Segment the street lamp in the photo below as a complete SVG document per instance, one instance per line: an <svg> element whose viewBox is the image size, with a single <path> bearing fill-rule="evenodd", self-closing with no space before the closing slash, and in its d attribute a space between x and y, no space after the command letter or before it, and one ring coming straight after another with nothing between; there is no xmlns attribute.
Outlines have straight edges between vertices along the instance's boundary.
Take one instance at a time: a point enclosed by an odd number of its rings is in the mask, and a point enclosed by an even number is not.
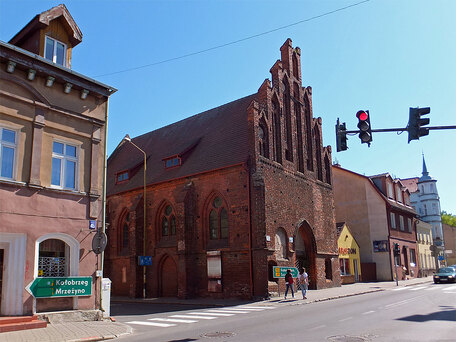
<svg viewBox="0 0 456 342"><path fill-rule="evenodd" d="M132 141L128 134L126 134L126 135L123 139L123 141L131 143L134 147L136 147L139 151L143 153L144 157L144 168L143 191L144 191L143 198L143 202L144 206L143 211L143 255L146 256L146 169L147 171L146 161L147 157L146 152L139 147L134 143ZM146 265L143 265L143 298L146 298Z"/></svg>

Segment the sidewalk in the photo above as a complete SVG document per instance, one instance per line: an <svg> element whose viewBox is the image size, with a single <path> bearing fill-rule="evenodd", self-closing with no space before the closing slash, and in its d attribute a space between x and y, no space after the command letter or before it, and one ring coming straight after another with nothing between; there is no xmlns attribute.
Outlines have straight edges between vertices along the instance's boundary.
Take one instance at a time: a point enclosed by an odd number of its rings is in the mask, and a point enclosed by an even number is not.
<svg viewBox="0 0 456 342"><path fill-rule="evenodd" d="M124 324L108 320L100 321L69 322L54 324L49 324L46 328L3 333L0 334L0 340L3 342L56 342L97 341L107 340L126 335L131 333L131 328ZM250 301L230 300L215 300L203 298L198 299L158 298L143 299L113 298L111 302L144 302L160 304L178 304L199 305L203 306L208 305L228 306L235 305L242 305L255 303L255 305L275 305L279 306L288 305L297 305L306 304L345 297L387 290L392 289L396 287L396 282L390 281L388 282L362 283L350 284L335 288L308 291L306 300L302 300L300 290L296 294L295 299L290 298L284 301L283 296L276 296L266 300L254 302ZM428 283L432 282L432 276L424 278L417 278L409 280L399 281L399 287Z"/></svg>

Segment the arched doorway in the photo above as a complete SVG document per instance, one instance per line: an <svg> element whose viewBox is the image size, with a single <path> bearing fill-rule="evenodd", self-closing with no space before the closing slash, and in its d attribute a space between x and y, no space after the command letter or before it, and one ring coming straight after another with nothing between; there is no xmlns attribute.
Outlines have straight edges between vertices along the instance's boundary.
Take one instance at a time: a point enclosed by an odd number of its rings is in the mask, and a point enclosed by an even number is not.
<svg viewBox="0 0 456 342"><path fill-rule="evenodd" d="M160 297L177 297L178 290L177 273L177 266L173 259L169 256L166 256L163 261L160 268Z"/></svg>
<svg viewBox="0 0 456 342"><path fill-rule="evenodd" d="M297 230L294 239L295 243L296 261L296 266L299 270L302 267L306 268L306 272L308 273L309 277L309 289L316 289L317 279L317 275L315 263L316 245L314 235L308 223L305 220Z"/></svg>

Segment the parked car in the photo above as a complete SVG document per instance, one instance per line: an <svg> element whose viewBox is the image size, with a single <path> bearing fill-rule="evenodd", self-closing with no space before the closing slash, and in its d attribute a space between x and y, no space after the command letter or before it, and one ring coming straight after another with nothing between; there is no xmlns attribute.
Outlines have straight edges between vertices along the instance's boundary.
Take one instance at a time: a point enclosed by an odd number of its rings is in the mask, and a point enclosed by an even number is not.
<svg viewBox="0 0 456 342"><path fill-rule="evenodd" d="M444 268L439 268L433 277L434 283L447 282L455 282L456 280L456 268L454 267L442 267Z"/></svg>

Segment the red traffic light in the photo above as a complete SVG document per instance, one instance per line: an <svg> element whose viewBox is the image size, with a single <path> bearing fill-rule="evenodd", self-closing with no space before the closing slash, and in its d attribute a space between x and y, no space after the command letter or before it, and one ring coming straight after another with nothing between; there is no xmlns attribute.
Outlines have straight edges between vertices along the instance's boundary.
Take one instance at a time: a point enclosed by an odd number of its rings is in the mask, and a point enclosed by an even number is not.
<svg viewBox="0 0 456 342"><path fill-rule="evenodd" d="M358 111L356 115L359 120L363 121L367 120L369 116L368 115L365 111L361 110L359 111Z"/></svg>

